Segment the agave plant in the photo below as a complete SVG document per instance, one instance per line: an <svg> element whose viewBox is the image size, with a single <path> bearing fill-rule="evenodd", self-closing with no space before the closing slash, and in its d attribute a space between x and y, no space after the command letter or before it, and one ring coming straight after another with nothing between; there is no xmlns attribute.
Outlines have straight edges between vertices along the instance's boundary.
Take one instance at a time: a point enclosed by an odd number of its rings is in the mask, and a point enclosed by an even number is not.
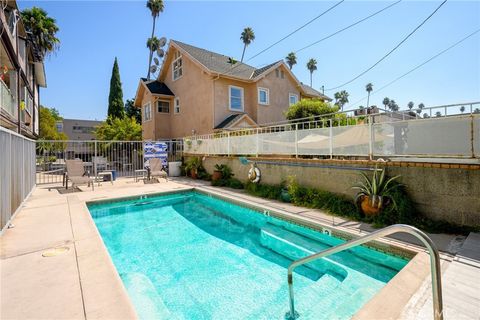
<svg viewBox="0 0 480 320"><path fill-rule="evenodd" d="M390 192L401 185L397 183L391 183L401 177L398 175L387 179L385 169L378 170L376 166L372 178L369 178L364 172L360 173L364 181L357 184L352 187L354 189L359 190L355 198L355 203L363 202L367 202L368 206L378 213L383 207L385 203L385 199L389 197ZM362 204L362 210L366 210Z"/></svg>

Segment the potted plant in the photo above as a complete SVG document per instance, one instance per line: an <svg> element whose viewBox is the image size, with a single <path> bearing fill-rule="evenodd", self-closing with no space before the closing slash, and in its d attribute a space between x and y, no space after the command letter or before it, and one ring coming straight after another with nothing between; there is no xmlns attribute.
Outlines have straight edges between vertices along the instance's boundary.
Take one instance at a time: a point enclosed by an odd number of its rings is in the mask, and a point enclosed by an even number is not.
<svg viewBox="0 0 480 320"><path fill-rule="evenodd" d="M185 164L185 172L190 175L193 179L197 179L198 175L198 171L199 169L202 165L201 159L198 157L192 157L187 160Z"/></svg>
<svg viewBox="0 0 480 320"><path fill-rule="evenodd" d="M222 179L222 170L224 165L222 164L216 164L214 168L215 168L212 175L212 181L218 181L218 180Z"/></svg>
<svg viewBox="0 0 480 320"><path fill-rule="evenodd" d="M371 180L364 172L360 173L364 181L359 183L351 188L358 190L355 198L355 202L366 216L375 216L379 214L386 205L393 201L390 196L391 191L400 186L399 183L391 183L401 176L396 176L388 179L386 176L385 169L378 170L376 166Z"/></svg>

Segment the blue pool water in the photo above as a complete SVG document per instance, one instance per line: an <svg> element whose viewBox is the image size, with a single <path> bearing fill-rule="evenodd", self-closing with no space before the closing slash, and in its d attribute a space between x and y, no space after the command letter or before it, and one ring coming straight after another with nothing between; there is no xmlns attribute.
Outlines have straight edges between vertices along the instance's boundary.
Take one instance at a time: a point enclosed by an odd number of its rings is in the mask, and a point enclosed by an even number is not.
<svg viewBox="0 0 480 320"><path fill-rule="evenodd" d="M190 191L181 193L118 202L88 205L91 214L138 314L141 319L283 319L288 308L287 267L294 260L345 241L327 235L206 195ZM296 309L303 319L348 319L383 287L408 261L363 247L357 247L297 269L294 279Z"/></svg>

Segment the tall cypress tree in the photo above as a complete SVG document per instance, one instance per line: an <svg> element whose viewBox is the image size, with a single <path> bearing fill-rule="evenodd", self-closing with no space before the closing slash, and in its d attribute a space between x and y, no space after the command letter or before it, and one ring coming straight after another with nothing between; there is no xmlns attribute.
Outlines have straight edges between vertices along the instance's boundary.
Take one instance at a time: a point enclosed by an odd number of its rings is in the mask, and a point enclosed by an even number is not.
<svg viewBox="0 0 480 320"><path fill-rule="evenodd" d="M115 56L114 66L113 64L112 74L110 82L110 88L108 110L108 116L112 118L124 118L124 111L123 94L122 87L117 59Z"/></svg>

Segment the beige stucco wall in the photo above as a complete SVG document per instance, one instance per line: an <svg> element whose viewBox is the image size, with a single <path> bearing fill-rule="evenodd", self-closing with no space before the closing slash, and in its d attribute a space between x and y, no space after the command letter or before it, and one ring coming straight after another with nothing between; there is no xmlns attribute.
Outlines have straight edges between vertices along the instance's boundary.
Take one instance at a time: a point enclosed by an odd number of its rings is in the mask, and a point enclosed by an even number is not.
<svg viewBox="0 0 480 320"><path fill-rule="evenodd" d="M258 104L258 89L255 93L256 100L255 101L258 107L257 116L257 123L261 125L262 124L283 121L285 120L284 112L289 108L289 93L296 94L300 100L301 95L296 83L283 66L278 68L284 71L285 76L283 80L280 76L277 79L275 70L273 70L262 79L257 82L257 88L260 87L269 89L269 105L264 105Z"/></svg>
<svg viewBox="0 0 480 320"><path fill-rule="evenodd" d="M151 120L145 121L145 116L144 118L145 111L144 107L148 102L152 102L152 110L153 112L153 97L146 89L143 98L140 102L141 106L142 116L142 139L145 140L155 140L155 119L152 118Z"/></svg>
<svg viewBox="0 0 480 320"><path fill-rule="evenodd" d="M215 126L222 122L226 118L230 115L234 114L243 113L239 112L233 111L229 109L229 86L231 85L243 88L244 90L244 113L246 113L256 122L256 100L257 98L255 93L256 89L255 84L251 83L243 82L225 78L220 78L215 80L214 85L215 95L214 99L215 111Z"/></svg>
<svg viewBox="0 0 480 320"><path fill-rule="evenodd" d="M173 82L172 75L172 63L171 58L167 60L168 66L163 78L161 79L180 100L180 114L174 114L174 110L173 99L170 108L170 122L171 126L170 133L171 138L176 138L191 135L193 129L198 134L205 134L213 132L213 82L208 74L197 64L184 55L182 60L183 68L183 76ZM173 47L171 51L168 56L173 57L176 49Z"/></svg>

